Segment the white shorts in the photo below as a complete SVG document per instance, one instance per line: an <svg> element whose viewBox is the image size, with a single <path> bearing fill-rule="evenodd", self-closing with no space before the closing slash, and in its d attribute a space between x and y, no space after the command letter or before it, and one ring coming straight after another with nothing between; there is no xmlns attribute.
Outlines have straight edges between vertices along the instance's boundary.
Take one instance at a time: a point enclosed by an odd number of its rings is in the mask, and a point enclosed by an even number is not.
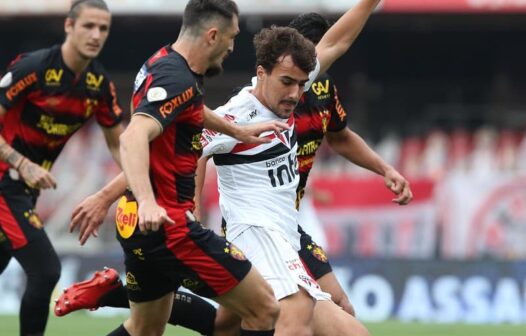
<svg viewBox="0 0 526 336"><path fill-rule="evenodd" d="M245 255L262 275L263 277L272 287L278 301L299 291L299 286L303 288L316 300L331 300L330 294L323 292L316 281L307 273L297 251L292 246L279 232L273 231L263 227L254 226L250 226L234 239L232 243L242 250Z"/></svg>

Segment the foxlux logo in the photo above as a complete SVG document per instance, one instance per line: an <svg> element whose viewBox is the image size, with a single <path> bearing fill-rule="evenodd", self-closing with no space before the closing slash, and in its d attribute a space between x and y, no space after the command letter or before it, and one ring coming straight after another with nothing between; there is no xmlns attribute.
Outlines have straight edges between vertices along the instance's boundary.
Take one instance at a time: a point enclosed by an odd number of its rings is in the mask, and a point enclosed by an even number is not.
<svg viewBox="0 0 526 336"><path fill-rule="evenodd" d="M288 157L282 157L272 160L266 162L266 168L272 168L268 170L268 174L272 187L282 186L286 183L292 183L298 173L296 157L289 153Z"/></svg>

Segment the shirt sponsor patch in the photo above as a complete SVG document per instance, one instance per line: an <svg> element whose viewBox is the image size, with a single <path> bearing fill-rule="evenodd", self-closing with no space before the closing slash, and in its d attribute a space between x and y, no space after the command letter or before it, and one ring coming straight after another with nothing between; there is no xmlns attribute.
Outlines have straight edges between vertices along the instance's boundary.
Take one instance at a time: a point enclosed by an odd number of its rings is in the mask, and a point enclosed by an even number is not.
<svg viewBox="0 0 526 336"><path fill-rule="evenodd" d="M0 81L0 88L5 88L11 85L12 83L12 78L13 80L12 74L13 73L9 72L8 73L4 75Z"/></svg>
<svg viewBox="0 0 526 336"><path fill-rule="evenodd" d="M153 87L155 88L150 88L147 93L147 98L148 102L152 102L161 101L165 100L167 97L167 92L164 88L160 87Z"/></svg>

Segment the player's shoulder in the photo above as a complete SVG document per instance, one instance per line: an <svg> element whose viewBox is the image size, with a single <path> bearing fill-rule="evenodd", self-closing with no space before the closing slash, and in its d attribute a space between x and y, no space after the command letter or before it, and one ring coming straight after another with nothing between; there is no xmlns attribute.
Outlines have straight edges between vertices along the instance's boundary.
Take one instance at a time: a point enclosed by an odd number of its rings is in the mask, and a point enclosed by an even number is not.
<svg viewBox="0 0 526 336"><path fill-rule="evenodd" d="M45 68L52 63L58 61L60 54L60 45L56 45L51 47L45 48L19 54L9 65L10 68L17 68L30 70L37 71Z"/></svg>
<svg viewBox="0 0 526 336"><path fill-rule="evenodd" d="M248 118L251 114L255 116L257 109L252 98L250 93L245 89L241 89L238 93L232 96L227 103L219 107L214 111L223 116L229 116L234 119L238 122L244 123L249 122L253 118Z"/></svg>
<svg viewBox="0 0 526 336"><path fill-rule="evenodd" d="M172 49L168 46L166 46L158 51L148 60L146 64L150 72L156 76L171 77L178 78L178 81L195 81L196 74L191 70L183 56Z"/></svg>

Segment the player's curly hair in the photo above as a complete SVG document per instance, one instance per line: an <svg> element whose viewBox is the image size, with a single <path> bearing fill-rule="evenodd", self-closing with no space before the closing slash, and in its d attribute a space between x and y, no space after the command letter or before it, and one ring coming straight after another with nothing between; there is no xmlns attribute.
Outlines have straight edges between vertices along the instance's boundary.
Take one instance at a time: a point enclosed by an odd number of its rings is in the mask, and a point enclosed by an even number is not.
<svg viewBox="0 0 526 336"><path fill-rule="evenodd" d="M297 30L304 36L315 44L319 43L319 42L323 36L331 26L330 22L320 14L312 12L313 13L302 14L298 16L290 22L288 26Z"/></svg>
<svg viewBox="0 0 526 336"><path fill-rule="evenodd" d="M256 51L256 68L261 65L269 74L282 56L290 55L294 63L302 70L307 73L313 71L316 65L316 51L313 43L304 37L295 29L288 27L283 27L271 26L273 27L263 29L256 35L253 40Z"/></svg>
<svg viewBox="0 0 526 336"><path fill-rule="evenodd" d="M190 0L187 4L184 11L182 26L181 30L199 31L200 28L204 26L205 23L218 18L223 18L229 24L234 16L239 16L239 10L237 4L231 0Z"/></svg>
<svg viewBox="0 0 526 336"><path fill-rule="evenodd" d="M96 8L109 12L109 8L104 0L73 0L69 11L67 17L73 20L74 20L79 17L80 12L83 7L87 7Z"/></svg>

